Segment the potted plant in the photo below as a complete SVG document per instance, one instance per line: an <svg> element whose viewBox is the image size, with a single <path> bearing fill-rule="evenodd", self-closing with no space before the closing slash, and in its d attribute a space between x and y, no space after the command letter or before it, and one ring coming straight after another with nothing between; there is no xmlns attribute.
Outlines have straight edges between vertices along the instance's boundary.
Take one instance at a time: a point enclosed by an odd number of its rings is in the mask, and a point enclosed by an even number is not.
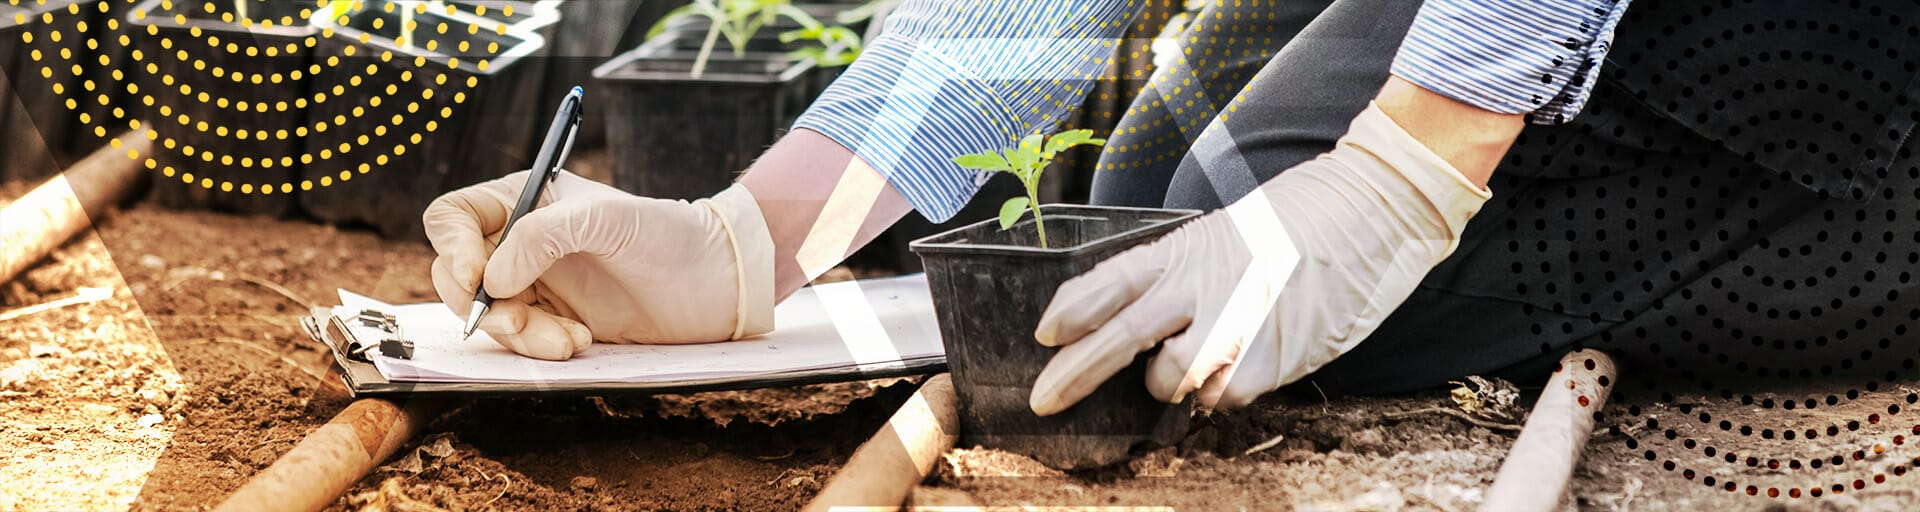
<svg viewBox="0 0 1920 512"><path fill-rule="evenodd" d="M818 62L792 52L810 43L800 40L781 41L781 33L821 26L816 13L830 13L850 6L793 4L786 0L697 0L672 12L653 26L646 42L598 67L593 74L605 94L599 108L605 112L607 137L612 151L614 186L649 197L695 199L721 191L791 124L819 92Z"/></svg>
<svg viewBox="0 0 1920 512"><path fill-rule="evenodd" d="M157 137L153 155L160 167L151 198L162 205L213 209L278 216L293 211L292 195L279 192L278 185L299 179L308 119L303 108L311 99L308 76L317 32L307 21L316 5L313 0L145 0L125 17L143 60L122 66L143 95L155 98L145 117ZM252 193L259 187L275 187L274 194ZM234 183L242 190L222 190L222 183ZM188 50L186 60L177 57L177 50Z"/></svg>
<svg viewBox="0 0 1920 512"><path fill-rule="evenodd" d="M336 95L309 108L309 119L331 123L330 130L315 130L305 137L306 156L312 159L303 170L302 186L315 189L298 194L302 208L323 221L368 223L390 238L422 238L419 212L440 193L528 167L539 142L537 128L550 113L550 103L536 97L542 80L538 69L518 64L545 44L540 37L444 4L394 0L367 0L351 4L337 0L335 5L315 14L311 23L323 32L315 55L316 63L331 68L316 78L314 88Z"/></svg>
<svg viewBox="0 0 1920 512"><path fill-rule="evenodd" d="M1083 129L1046 137L1030 134L1009 150L958 156L954 162L963 167L1013 174L1025 186L1026 195L1002 202L999 219L984 221L914 241L910 248L920 256L927 274L948 363L961 404L962 431L974 443L1024 454L1055 468L1071 470L1096 468L1122 461L1138 446L1171 444L1185 434L1189 411L1185 405L1168 406L1151 397L1144 385L1146 354L1071 409L1050 417L1037 417L1028 406L1033 383L1057 349L1039 345L1032 336L1058 286L1119 252L1154 239L1198 215L1197 211L1037 204L1039 177L1057 154L1075 146L1104 144Z"/></svg>

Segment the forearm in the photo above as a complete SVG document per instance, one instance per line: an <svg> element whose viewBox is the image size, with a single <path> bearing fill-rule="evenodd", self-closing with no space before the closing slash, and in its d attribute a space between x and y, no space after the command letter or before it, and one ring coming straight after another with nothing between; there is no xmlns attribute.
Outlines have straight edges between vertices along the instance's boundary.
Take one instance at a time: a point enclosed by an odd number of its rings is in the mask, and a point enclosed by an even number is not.
<svg viewBox="0 0 1920 512"><path fill-rule="evenodd" d="M785 136L758 159L740 180L753 194L766 220L774 245L776 302L781 301L868 243L913 209L909 203L886 179L840 144L819 133L800 128Z"/></svg>
<svg viewBox="0 0 1920 512"><path fill-rule="evenodd" d="M1450 164L1472 183L1485 188L1495 168L1526 124L1524 114L1502 114L1483 109L1428 90L1394 75L1374 99L1377 106L1411 136Z"/></svg>

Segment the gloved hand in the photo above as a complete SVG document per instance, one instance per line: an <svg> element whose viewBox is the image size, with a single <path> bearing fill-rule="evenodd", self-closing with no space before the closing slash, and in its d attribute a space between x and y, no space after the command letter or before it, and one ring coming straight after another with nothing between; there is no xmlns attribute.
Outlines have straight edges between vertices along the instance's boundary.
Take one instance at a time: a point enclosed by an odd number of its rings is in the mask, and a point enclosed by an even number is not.
<svg viewBox="0 0 1920 512"><path fill-rule="evenodd" d="M773 303L773 244L756 201L743 185L736 185L708 199L692 202L643 198L564 172L545 188L537 209L520 218L504 241L499 238L529 173L524 171L448 193L434 201L422 215L426 233L439 256L432 265L433 282L441 299L463 319L469 312L476 287L484 275L485 288L497 298L478 326L501 344L519 354L541 359L566 360L597 340L616 343L699 343L743 338L771 330Z"/></svg>
<svg viewBox="0 0 1920 512"><path fill-rule="evenodd" d="M1030 407L1042 416L1066 410L1145 351L1161 345L1148 370L1146 385L1156 398L1174 403L1198 389L1197 402L1208 407L1232 407L1306 376L1361 342L1408 296L1429 270L1452 252L1467 221L1491 196L1406 132L1376 106L1369 105L1331 152L1284 172L1225 209L1202 216L1153 243L1121 253L1060 287L1037 327L1035 338L1044 345L1064 347L1040 374L1030 397Z"/></svg>

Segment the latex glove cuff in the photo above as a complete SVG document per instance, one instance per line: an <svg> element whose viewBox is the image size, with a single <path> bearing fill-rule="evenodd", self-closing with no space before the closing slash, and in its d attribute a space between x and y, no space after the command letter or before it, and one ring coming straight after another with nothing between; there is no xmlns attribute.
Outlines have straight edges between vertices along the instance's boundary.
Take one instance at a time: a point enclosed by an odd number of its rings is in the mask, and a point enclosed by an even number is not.
<svg viewBox="0 0 1920 512"><path fill-rule="evenodd" d="M736 340L750 337L773 330L774 286L773 242L768 226L754 196L744 185L737 183L712 197L696 202L715 213L721 222L732 250L737 276L736 322L729 339Z"/></svg>

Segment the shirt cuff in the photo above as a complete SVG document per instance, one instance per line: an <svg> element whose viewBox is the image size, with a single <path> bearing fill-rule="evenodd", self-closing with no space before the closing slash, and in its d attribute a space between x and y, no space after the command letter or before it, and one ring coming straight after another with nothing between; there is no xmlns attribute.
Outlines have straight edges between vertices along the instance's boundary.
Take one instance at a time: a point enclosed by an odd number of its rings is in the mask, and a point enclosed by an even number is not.
<svg viewBox="0 0 1920 512"><path fill-rule="evenodd" d="M1064 2L1053 0L1002 0L995 3L908 1L889 18L886 32L869 44L859 59L801 115L794 127L814 130L849 148L886 178L925 217L934 222L947 221L967 203L991 174L963 169L950 161L954 156L1013 147L1024 135L1052 131L1074 110L1110 62L1116 42L1141 3L1131 0ZM1021 18L1019 23L986 22L1009 16Z"/></svg>
<svg viewBox="0 0 1920 512"><path fill-rule="evenodd" d="M1429 0L1422 6L1392 65L1393 74L1424 88L1489 111L1508 114L1528 114L1528 121L1535 124L1557 124L1569 121L1585 106L1615 31L1631 0L1582 0L1543 2L1488 0Z"/></svg>

